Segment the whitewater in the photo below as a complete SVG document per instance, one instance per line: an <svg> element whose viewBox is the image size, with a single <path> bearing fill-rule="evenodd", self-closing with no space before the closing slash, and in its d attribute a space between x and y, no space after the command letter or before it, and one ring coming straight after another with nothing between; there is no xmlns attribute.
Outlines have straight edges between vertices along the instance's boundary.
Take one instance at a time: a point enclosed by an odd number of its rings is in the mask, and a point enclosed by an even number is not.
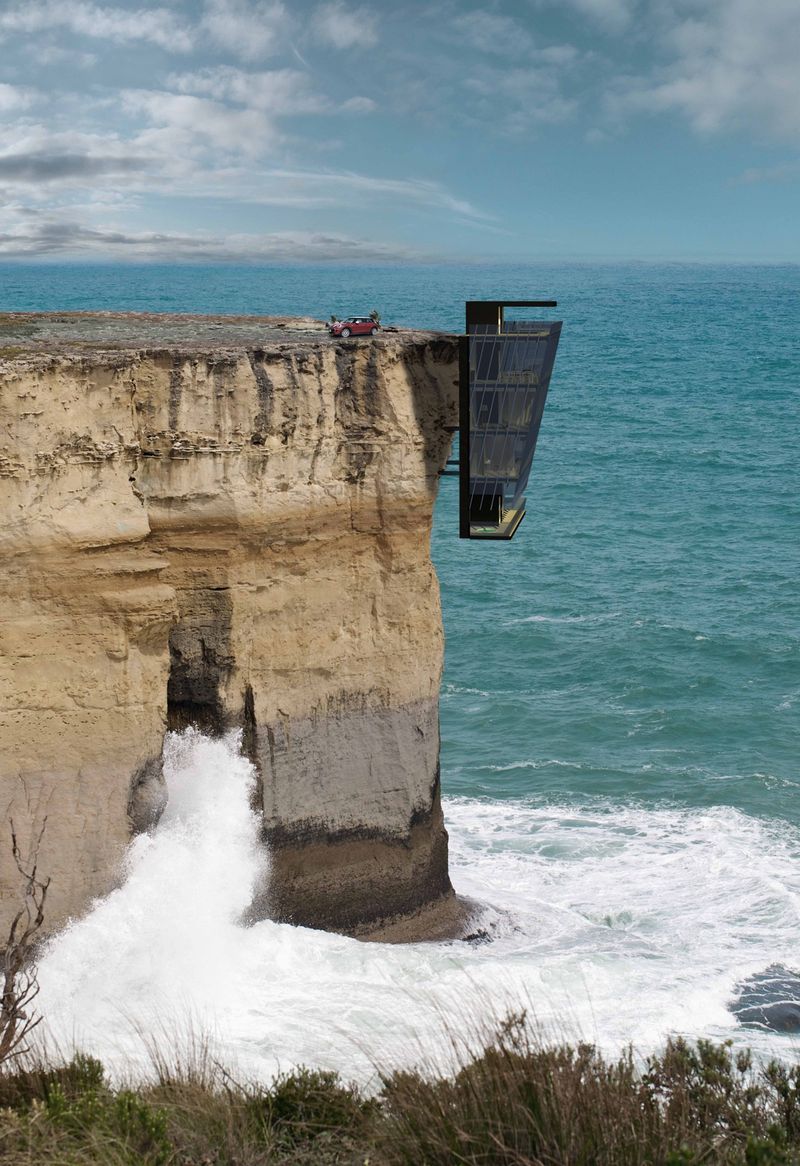
<svg viewBox="0 0 800 1166"><path fill-rule="evenodd" d="M98 1055L120 1080L148 1072L154 1048L169 1061L207 1043L211 1056L242 1079L266 1080L299 1064L334 1069L368 1087L387 1068L422 1064L447 1070L462 1051L477 1044L509 1010L525 1009L544 1040L590 1040L610 1054L631 1043L641 1056L659 1048L667 1032L735 1040L767 1055L792 1055L794 1039L741 1028L727 1008L737 981L777 960L793 960L800 890L800 831L780 831L727 807L697 813L596 801L579 809L521 801L499 804L462 798L447 801L453 880L458 892L483 902L484 941L396 945L374 944L270 921L247 923L247 909L266 862L250 802L253 768L239 753L236 735L214 741L190 730L167 737L164 766L171 800L158 828L131 844L122 885L51 942L39 968L44 1042L64 1053L76 1048Z"/></svg>

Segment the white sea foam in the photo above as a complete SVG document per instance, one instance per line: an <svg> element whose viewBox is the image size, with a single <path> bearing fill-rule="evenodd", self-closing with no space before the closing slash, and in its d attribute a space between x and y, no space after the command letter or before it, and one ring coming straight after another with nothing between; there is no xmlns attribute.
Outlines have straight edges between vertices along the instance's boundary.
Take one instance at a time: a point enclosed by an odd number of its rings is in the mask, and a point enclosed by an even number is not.
<svg viewBox="0 0 800 1166"><path fill-rule="evenodd" d="M143 1039L190 1026L210 1036L217 1056L239 1073L262 1077L300 1063L335 1068L363 1082L374 1078L374 1062L397 1065L437 1057L446 1065L449 1046L445 1028L474 1030L481 1014L499 1016L510 1003L524 1001L549 1036L594 1039L609 1053L631 1041L643 1054L659 1046L668 1032L735 1037L769 1052L793 1052L787 1038L741 1031L726 1007L737 979L775 963L795 964L800 905L800 832L725 808L689 810L611 804L600 800L574 807L460 799L447 802L454 883L460 892L491 905L484 922L495 924L492 944L375 945L267 921L248 927L242 921L263 862L248 796L253 773L232 739L214 742L189 732L167 742L170 806L154 836L137 838L129 853L125 883L53 942L41 964L41 1007L51 1039L95 1052L120 1075L144 1065Z"/></svg>
<svg viewBox="0 0 800 1166"><path fill-rule="evenodd" d="M507 627L529 623L565 624L580 623L603 623L618 618L622 613L617 611L589 615L583 614L556 616L536 614L503 621L502 626Z"/></svg>
<svg viewBox="0 0 800 1166"><path fill-rule="evenodd" d="M519 769L545 769L553 767L581 770L585 767L579 763L555 759L544 760L538 759L524 759L500 765L491 764L486 767L490 770L500 772L512 771Z"/></svg>
<svg viewBox="0 0 800 1166"><path fill-rule="evenodd" d="M475 695L484 697L488 697L494 695L501 695L500 691L494 691L494 692L473 687L461 686L447 682L443 687L443 696L458 695Z"/></svg>

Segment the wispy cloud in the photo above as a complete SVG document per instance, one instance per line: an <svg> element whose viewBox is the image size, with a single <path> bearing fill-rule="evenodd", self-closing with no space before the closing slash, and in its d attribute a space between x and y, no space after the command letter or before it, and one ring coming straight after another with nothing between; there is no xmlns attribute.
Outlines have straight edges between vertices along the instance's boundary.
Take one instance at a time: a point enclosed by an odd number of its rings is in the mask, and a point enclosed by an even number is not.
<svg viewBox="0 0 800 1166"><path fill-rule="evenodd" d="M478 103L476 111L486 118L494 117L501 127L512 133L529 132L539 125L560 123L571 117L579 107L577 101L562 92L560 71L551 67L516 68L508 69L483 66L475 69L464 85L474 96ZM499 100L500 112L496 111Z"/></svg>
<svg viewBox="0 0 800 1166"><path fill-rule="evenodd" d="M353 205L354 200L363 204L378 200L387 200L397 205L413 205L455 213L474 220L491 218L467 201L454 196L439 183L412 179L385 179L353 172L276 170L267 173L264 178L284 188L284 194L295 191L300 199L310 200L306 205Z"/></svg>
<svg viewBox="0 0 800 1166"><path fill-rule="evenodd" d="M213 43L244 61L256 61L270 56L277 52L287 33L293 26L293 21L284 3L279 0L206 0L205 12L202 21L202 28L210 37Z"/></svg>
<svg viewBox="0 0 800 1166"><path fill-rule="evenodd" d="M800 180L800 159L787 162L769 167L756 167L748 168L732 180L731 185L750 185L760 183L781 183L792 182Z"/></svg>
<svg viewBox="0 0 800 1166"><path fill-rule="evenodd" d="M321 4L314 11L311 24L317 38L337 49L366 48L374 46L378 42L377 23L374 7L361 7L344 3L343 0L330 0L330 2Z"/></svg>
<svg viewBox="0 0 800 1166"><path fill-rule="evenodd" d="M125 8L95 4L85 0L26 0L25 4L15 4L0 13L0 33L49 33L58 28L66 29L76 35L122 43L137 41L150 42L168 51L181 53L188 52L193 48L194 40L191 28L168 8Z"/></svg>
<svg viewBox="0 0 800 1166"><path fill-rule="evenodd" d="M489 9L480 8L454 13L445 26L448 38L459 40L480 52L505 57L527 55L535 51L536 43L530 30L517 19Z"/></svg>
<svg viewBox="0 0 800 1166"><path fill-rule="evenodd" d="M265 234L237 234L221 236L204 232L190 233L136 232L86 226L66 219L47 218L22 210L19 222L13 229L0 233L0 255L6 258L57 257L66 258L90 258L99 256L124 260L149 261L239 262L254 263L268 261L386 261L419 258L419 253L410 248L332 233L308 232L277 232Z"/></svg>
<svg viewBox="0 0 800 1166"><path fill-rule="evenodd" d="M374 112L378 107L378 103L371 98L357 95L349 98L342 102L340 109L344 112L360 114Z"/></svg>
<svg viewBox="0 0 800 1166"><path fill-rule="evenodd" d="M369 98L354 96L339 104L314 89L308 73L289 68L258 72L246 71L235 67L222 65L204 69L196 72L177 74L168 78L169 85L182 93L206 95L220 101L228 101L264 111L274 116L286 116L311 113L356 112L369 112L376 105Z"/></svg>
<svg viewBox="0 0 800 1166"><path fill-rule="evenodd" d="M59 45L44 43L42 38L37 37L35 42L29 42L27 47L29 55L35 59L37 66L70 65L83 69L89 69L98 63L97 53L67 49Z"/></svg>
<svg viewBox="0 0 800 1166"><path fill-rule="evenodd" d="M387 101L398 115L423 119L429 126L449 135L455 125L459 131L481 127L491 135L506 134L536 136L544 125L563 122L579 112L580 102L573 92L585 55L576 45L546 38L538 32L533 20L510 16L491 3L467 9L458 0L442 0L421 13L421 23L426 28L427 46L425 53L397 53L397 66L388 72Z"/></svg>
<svg viewBox="0 0 800 1166"><path fill-rule="evenodd" d="M633 21L639 7L637 0L557 0L558 7L562 8L565 6L576 11L579 15L587 17L595 26L611 34L617 34L628 28ZM533 8L541 8L553 3L552 0L533 0Z"/></svg>

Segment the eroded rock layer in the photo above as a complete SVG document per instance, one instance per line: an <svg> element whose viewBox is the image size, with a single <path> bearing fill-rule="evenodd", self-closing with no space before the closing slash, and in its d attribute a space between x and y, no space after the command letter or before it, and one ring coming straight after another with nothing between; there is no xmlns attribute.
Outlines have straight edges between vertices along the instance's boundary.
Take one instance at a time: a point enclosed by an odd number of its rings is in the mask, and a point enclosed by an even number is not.
<svg viewBox="0 0 800 1166"><path fill-rule="evenodd" d="M52 877L47 923L53 928L113 886L130 833L153 825L165 804L159 760L165 727L198 724L214 732L237 726L261 777L258 800L272 857L270 878L254 904L254 912L360 934L452 903L438 784L438 701L442 648L438 587L428 552L435 489L456 421L457 352L454 338L406 331L335 344L312 322L217 321L170 318L167 340L157 318L100 316L0 318L0 334L23 340L0 351L0 488L2 492L0 672L3 804L26 846L47 817L39 867ZM8 916L18 884L7 841L2 846L2 912Z"/></svg>

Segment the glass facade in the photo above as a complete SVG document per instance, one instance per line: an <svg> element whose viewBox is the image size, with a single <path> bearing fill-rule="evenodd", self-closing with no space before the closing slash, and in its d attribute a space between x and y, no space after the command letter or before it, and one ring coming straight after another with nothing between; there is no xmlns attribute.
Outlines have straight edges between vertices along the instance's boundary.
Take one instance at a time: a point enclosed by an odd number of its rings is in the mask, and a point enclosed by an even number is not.
<svg viewBox="0 0 800 1166"><path fill-rule="evenodd" d="M511 539L525 514L525 493L561 330L561 321L504 321L503 305L492 302L467 305L467 336L462 340L460 446L461 502L461 537Z"/></svg>

